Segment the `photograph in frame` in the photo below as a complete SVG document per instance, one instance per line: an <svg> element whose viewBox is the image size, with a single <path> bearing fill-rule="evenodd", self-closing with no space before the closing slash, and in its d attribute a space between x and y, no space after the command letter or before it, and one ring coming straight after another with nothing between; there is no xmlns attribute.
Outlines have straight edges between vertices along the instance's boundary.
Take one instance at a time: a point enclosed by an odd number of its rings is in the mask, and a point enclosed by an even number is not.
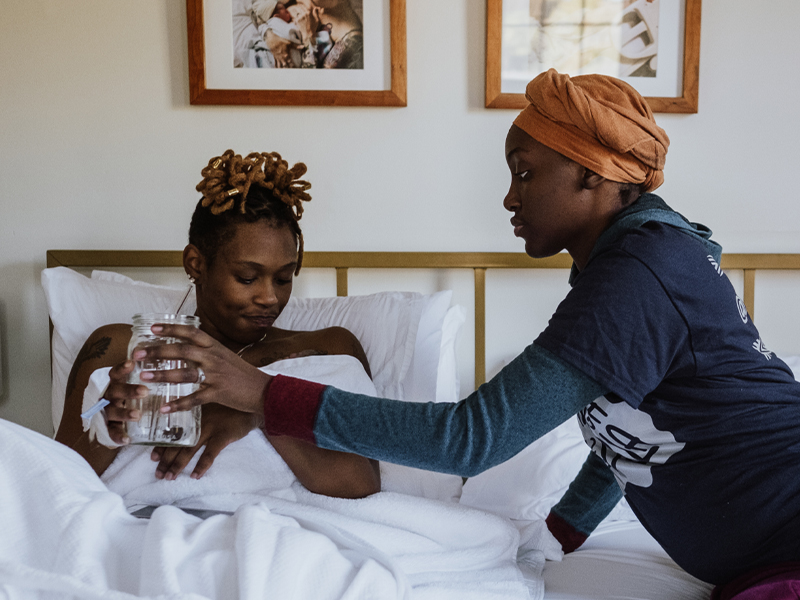
<svg viewBox="0 0 800 600"><path fill-rule="evenodd" d="M270 0L187 0L187 20L189 47L190 104L406 106L406 77L405 0L288 0L281 2Z"/></svg>
<svg viewBox="0 0 800 600"><path fill-rule="evenodd" d="M655 112L696 112L699 77L699 52L700 0L487 0L487 57L486 106L490 108L521 108L525 106L524 92L526 84L539 74L552 68L572 76L595 73L617 77L629 83L646 98Z"/></svg>
<svg viewBox="0 0 800 600"><path fill-rule="evenodd" d="M364 53L363 0L288 0L281 2L274 0L231 0L232 8L233 68L257 68L364 69Z"/></svg>

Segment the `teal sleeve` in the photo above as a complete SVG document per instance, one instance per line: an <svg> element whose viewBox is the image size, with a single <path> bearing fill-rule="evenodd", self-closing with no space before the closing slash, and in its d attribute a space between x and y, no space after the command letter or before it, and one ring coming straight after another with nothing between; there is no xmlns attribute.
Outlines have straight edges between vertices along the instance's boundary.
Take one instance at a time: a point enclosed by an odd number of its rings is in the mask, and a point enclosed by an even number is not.
<svg viewBox="0 0 800 600"><path fill-rule="evenodd" d="M313 426L314 441L319 447L353 453L375 459L433 471L452 473L469 477L508 460L532 442L565 421L606 391L592 379L543 348L533 343L495 377L459 403L416 403L374 398L345 392L328 386L322 392Z"/></svg>
<svg viewBox="0 0 800 600"><path fill-rule="evenodd" d="M622 491L609 467L594 453L590 452L580 471L560 501L552 508L547 520L548 527L561 544L565 552L570 552L580 546L596 527L611 511L622 497Z"/></svg>

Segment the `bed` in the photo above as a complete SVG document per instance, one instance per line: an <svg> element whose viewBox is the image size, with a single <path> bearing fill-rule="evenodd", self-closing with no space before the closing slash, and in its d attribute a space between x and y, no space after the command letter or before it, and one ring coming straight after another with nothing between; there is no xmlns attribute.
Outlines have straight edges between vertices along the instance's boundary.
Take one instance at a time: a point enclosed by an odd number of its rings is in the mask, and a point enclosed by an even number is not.
<svg viewBox="0 0 800 600"><path fill-rule="evenodd" d="M562 558L541 521L562 494L588 453L576 424L570 420L506 463L470 479L381 465L385 491L366 501L335 501L295 489L289 495L273 494L266 500L251 489L241 491L251 502L205 520L172 506L161 506L145 524L128 515L131 509L53 441L36 439L12 424L4 424L2 456L16 452L39 468L37 492L14 497L6 484L5 506L15 506L20 522L44 510L71 515L67 530L55 518L44 519L18 548L23 559L7 560L8 548L0 556L0 598L37 597L49 589L59 597L222 597L260 597L264 595L263 561L270 564L269 594L275 597L330 598L543 598L551 600L617 598L650 600L707 598L711 587L680 570L643 529L623 500L580 550ZM303 266L321 280L301 288L310 298L293 298L278 325L302 330L337 324L350 328L363 343L375 375L375 387L378 394L408 401L453 402L468 391L463 374L465 336L475 387L503 365L503 355L486 347L496 312L486 308L494 272L547 271L564 281L571 262L566 254L539 260L511 253L343 253L306 252ZM58 424L67 372L79 345L90 331L104 322L129 321L134 310L174 311L189 290L180 278L180 251L71 251L49 250L43 280L51 318L54 427ZM391 269L387 282L392 287L407 270L435 272L435 289L452 281L441 273L457 272L471 279L471 298L448 291L358 293L366 289L351 274ZM755 312L755 272L800 269L800 255L733 255L724 255L722 263L752 316ZM304 539L276 540L265 550L265 514L290 524L288 530ZM36 555L36 535L69 542L71 553ZM4 478L30 481L30 469L11 473L7 467ZM133 547L141 556L133 569L121 568ZM110 532L128 531L129 547ZM234 554L219 545L222 539L234 543ZM465 326L465 307L475 314ZM407 545L388 543L386 539L403 539ZM159 504L179 504L166 497Z"/></svg>

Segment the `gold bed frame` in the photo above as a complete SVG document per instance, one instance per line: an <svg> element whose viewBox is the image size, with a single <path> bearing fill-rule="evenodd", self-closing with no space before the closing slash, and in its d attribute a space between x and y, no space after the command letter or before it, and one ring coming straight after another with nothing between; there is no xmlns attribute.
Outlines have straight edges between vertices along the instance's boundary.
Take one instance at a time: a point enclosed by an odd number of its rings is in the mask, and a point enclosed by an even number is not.
<svg viewBox="0 0 800 600"><path fill-rule="evenodd" d="M533 259L521 253L404 252L305 252L303 265L309 268L332 268L336 270L337 296L348 296L348 270L352 268L381 269L401 268L406 269L472 269L474 273L475 317L475 384L476 388L486 380L486 341L486 269L569 269L572 263L568 254L562 254L542 259ZM182 251L70 250L48 250L47 255L47 268L61 266L76 268L182 267ZM722 254L721 268L728 270L741 270L744 274L744 302L752 319L754 317L755 277L756 270L800 270L800 254Z"/></svg>

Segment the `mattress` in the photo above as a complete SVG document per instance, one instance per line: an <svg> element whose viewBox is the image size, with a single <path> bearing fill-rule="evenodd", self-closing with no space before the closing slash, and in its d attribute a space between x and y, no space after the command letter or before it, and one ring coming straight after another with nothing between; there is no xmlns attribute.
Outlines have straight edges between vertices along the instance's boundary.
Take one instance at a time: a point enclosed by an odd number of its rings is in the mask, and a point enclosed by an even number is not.
<svg viewBox="0 0 800 600"><path fill-rule="evenodd" d="M602 523L579 550L565 556L562 562L547 562L544 569L545 589L545 600L708 600L713 586L692 577L671 560L657 542L652 538L638 521L614 521Z"/></svg>

